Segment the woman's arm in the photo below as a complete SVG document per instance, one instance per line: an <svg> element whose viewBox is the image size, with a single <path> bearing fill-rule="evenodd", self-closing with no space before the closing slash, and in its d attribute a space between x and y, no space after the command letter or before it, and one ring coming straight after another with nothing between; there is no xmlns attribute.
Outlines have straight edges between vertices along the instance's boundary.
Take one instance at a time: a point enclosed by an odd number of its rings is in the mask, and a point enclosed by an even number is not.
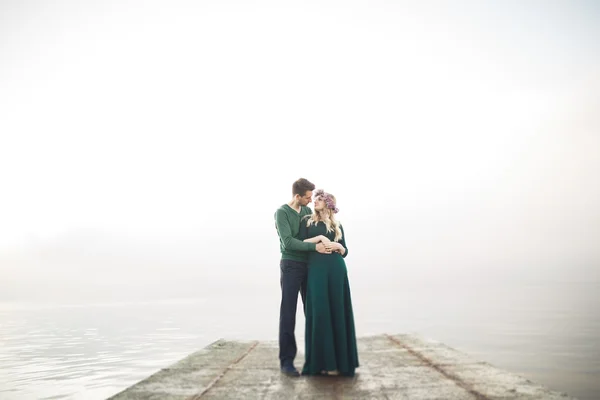
<svg viewBox="0 0 600 400"><path fill-rule="evenodd" d="M332 243L331 242L331 246L333 251L338 252L343 256L344 256L346 252L346 248L340 243L336 242Z"/></svg>
<svg viewBox="0 0 600 400"><path fill-rule="evenodd" d="M304 242L309 243L315 243L316 245L315 250L320 253L330 254L332 250L331 251L330 244L330 240L326 237L322 235L318 235L309 239L309 231L305 221L301 221L298 239Z"/></svg>
<svg viewBox="0 0 600 400"><path fill-rule="evenodd" d="M341 233L342 231L342 236L339 242L335 243L332 243L332 247L333 251L339 252L342 256L342 257L346 257L348 249L345 240L345 235L343 227L340 224Z"/></svg>

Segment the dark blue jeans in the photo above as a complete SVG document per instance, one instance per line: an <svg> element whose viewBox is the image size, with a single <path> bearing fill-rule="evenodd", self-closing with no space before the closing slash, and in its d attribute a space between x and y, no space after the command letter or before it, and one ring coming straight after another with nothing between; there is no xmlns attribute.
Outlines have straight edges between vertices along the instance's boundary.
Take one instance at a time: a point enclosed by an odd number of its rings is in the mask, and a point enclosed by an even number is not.
<svg viewBox="0 0 600 400"><path fill-rule="evenodd" d="M288 365L292 365L297 352L297 347L295 337L295 328L298 292L302 295L303 309L305 309L306 289L308 269L307 268L307 263L291 260L282 259L280 263L280 282L282 295L280 311L279 332L279 350L280 366Z"/></svg>

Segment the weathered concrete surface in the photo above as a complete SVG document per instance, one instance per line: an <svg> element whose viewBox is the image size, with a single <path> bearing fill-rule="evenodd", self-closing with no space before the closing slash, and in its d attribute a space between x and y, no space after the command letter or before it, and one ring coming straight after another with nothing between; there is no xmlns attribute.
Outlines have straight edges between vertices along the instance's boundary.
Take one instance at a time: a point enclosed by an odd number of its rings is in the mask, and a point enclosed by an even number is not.
<svg viewBox="0 0 600 400"><path fill-rule="evenodd" d="M481 400L505 400L509 399L534 400L574 399L563 393L555 392L519 376L495 368L484 362L478 361L439 342L425 340L411 335L380 335L358 339L358 346L360 365L355 378L333 377L309 377L291 378L281 374L278 367L278 348L276 342L239 342L220 340L166 368L111 398L117 400L159 399L164 400L255 399L342 399ZM297 366L301 366L303 354L297 356Z"/></svg>

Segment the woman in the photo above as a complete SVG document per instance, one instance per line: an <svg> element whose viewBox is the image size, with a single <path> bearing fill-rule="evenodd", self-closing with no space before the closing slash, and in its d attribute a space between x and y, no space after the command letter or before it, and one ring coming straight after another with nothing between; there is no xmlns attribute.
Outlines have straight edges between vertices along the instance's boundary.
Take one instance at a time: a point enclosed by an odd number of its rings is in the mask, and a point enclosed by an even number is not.
<svg viewBox="0 0 600 400"><path fill-rule="evenodd" d="M301 240L315 243L322 242L332 250L331 254L309 252L306 304L305 352L306 358L302 375L335 375L354 376L355 370L359 365L358 360L353 313L347 271L344 259L348 255L343 228L334 216L338 211L335 197L318 189L314 195L314 213L302 220L299 236Z"/></svg>

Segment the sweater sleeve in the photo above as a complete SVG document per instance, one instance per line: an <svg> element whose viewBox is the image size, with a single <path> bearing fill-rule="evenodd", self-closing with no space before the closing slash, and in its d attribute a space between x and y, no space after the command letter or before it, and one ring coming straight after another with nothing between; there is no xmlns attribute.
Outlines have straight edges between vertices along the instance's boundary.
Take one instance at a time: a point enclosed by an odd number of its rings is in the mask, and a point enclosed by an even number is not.
<svg viewBox="0 0 600 400"><path fill-rule="evenodd" d="M316 244L312 243L304 242L293 237L291 231L290 223L284 211L278 210L275 215L276 221L277 230L282 243L285 250L308 251L316 251Z"/></svg>
<svg viewBox="0 0 600 400"><path fill-rule="evenodd" d="M340 224L341 233L342 231L342 236L339 242L346 250L342 257L345 258L348 254L348 249L345 240L345 235L343 227Z"/></svg>

